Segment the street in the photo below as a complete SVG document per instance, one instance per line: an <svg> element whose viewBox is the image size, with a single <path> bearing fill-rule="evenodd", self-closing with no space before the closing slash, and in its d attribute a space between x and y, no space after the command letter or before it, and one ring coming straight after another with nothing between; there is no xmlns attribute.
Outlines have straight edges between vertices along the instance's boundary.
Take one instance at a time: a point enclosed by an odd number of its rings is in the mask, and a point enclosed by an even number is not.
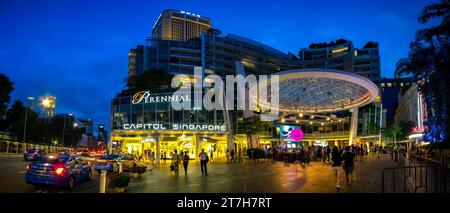
<svg viewBox="0 0 450 213"><path fill-rule="evenodd" d="M23 155L0 155L0 192L3 193L65 193L69 192L90 193L97 193L99 184L97 171L92 173L92 179L86 182L82 182L77 184L74 189L69 191L62 189L47 186L35 187L32 185L25 183L25 177L26 167L30 162L23 161Z"/></svg>
<svg viewBox="0 0 450 213"><path fill-rule="evenodd" d="M388 155L382 155L380 159L373 157L366 157L361 161L357 161L355 170L356 178L355 182L348 187L345 183L345 177L342 169L340 177L341 190L336 190L333 173L330 166L321 162L313 162L304 169L297 164L285 164L281 162L270 162L263 160L256 162L252 160L227 164L223 158L208 164L208 176L201 176L199 162L190 162L187 177L180 164L180 176L174 176L169 169L169 161L144 173L140 178L132 179L126 191L130 193L150 193L154 192L169 193L196 193L200 192L211 193L227 193L238 192L245 193L270 192L277 193L281 192L294 193L334 193L346 192L377 193L381 192L381 170L392 165ZM25 183L24 176L26 164L21 155L0 155L0 192L15 193L97 193L99 189L99 178L98 173L94 171L91 180L77 184L74 189L69 191L52 187L35 187Z"/></svg>

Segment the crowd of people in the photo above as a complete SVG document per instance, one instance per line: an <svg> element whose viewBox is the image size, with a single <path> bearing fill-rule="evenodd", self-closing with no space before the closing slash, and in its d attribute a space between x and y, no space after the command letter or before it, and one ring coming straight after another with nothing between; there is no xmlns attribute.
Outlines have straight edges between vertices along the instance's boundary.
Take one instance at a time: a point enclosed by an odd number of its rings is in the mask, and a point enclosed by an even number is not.
<svg viewBox="0 0 450 213"><path fill-rule="evenodd" d="M307 165L312 161L322 161L325 163L331 163L331 155L333 147L327 146L300 146L296 148L288 148L286 144L283 146L265 147L264 150L265 154L265 158L281 161L288 163L297 162L303 165ZM379 158L380 154L385 152L386 147L376 145L371 147L361 145L359 146L353 145L349 147L355 155L356 159L362 160L362 156L376 156ZM335 147L340 151L344 150L344 147Z"/></svg>

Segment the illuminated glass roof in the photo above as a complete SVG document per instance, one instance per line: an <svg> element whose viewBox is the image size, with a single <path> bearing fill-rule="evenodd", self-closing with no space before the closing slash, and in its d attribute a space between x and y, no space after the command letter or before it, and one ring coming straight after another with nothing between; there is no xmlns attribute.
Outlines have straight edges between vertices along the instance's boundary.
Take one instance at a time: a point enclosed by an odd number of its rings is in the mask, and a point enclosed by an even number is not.
<svg viewBox="0 0 450 213"><path fill-rule="evenodd" d="M300 112L311 113L331 112L344 110L365 105L374 101L378 94L378 88L373 82L366 78L356 74L337 70L323 69L297 69L280 72L275 74L279 76L279 103L278 110L281 112L302 113ZM258 104L268 106L267 103L260 101Z"/></svg>

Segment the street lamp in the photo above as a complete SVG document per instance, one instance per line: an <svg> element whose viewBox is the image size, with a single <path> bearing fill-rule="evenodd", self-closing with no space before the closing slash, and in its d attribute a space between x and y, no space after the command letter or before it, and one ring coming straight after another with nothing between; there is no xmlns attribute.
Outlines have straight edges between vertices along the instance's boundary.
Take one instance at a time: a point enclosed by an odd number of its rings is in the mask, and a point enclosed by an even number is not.
<svg viewBox="0 0 450 213"><path fill-rule="evenodd" d="M62 144L64 147L64 139L65 133L66 121L66 117L64 117L64 122L62 136ZM67 114L69 115L69 120L73 115L73 113L69 113L71 114ZM78 125L75 123L72 125L75 127ZM70 123L70 120L69 121Z"/></svg>
<svg viewBox="0 0 450 213"><path fill-rule="evenodd" d="M26 112L24 126L23 141L24 144L26 140L26 133L27 125L27 121L28 111L31 106L33 101L34 101L34 97L28 97L28 102Z"/></svg>

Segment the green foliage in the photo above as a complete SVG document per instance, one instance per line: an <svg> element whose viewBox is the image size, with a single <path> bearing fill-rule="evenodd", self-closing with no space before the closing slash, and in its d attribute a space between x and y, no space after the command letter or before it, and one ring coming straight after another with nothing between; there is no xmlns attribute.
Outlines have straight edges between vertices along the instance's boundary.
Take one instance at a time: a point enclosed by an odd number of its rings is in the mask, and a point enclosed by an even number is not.
<svg viewBox="0 0 450 213"><path fill-rule="evenodd" d="M60 145L69 146L76 146L81 139L84 129L80 128L75 128L69 125L66 117L66 126L64 126L64 116L56 116L51 119L49 123L44 122L34 110L28 108L28 114L26 106L25 108L21 101L15 101L11 107L7 112L6 118L0 130L7 130L14 141L23 141L23 136L25 125L25 117L27 117L27 122L25 140L27 142L49 144L53 145L53 141L58 141ZM64 130L64 144L61 144L63 135L63 128Z"/></svg>
<svg viewBox="0 0 450 213"><path fill-rule="evenodd" d="M424 8L418 19L419 23L427 24L425 28L417 31L415 41L410 43L409 60L400 61L395 72L395 77L400 77L411 74L418 80L419 89L424 95L428 110L427 114L430 119L428 123L429 130L444 127L447 143L450 135L450 114L448 104L450 97L449 85L450 75L449 69L450 65L450 1L446 0L442 0L441 2L429 5ZM437 132L431 136L437 138L444 133ZM432 23L438 23L435 25Z"/></svg>
<svg viewBox="0 0 450 213"><path fill-rule="evenodd" d="M117 174L112 177L110 182L109 185L110 188L117 188L128 187L128 185L130 181L131 177L123 173L118 173L120 174Z"/></svg>
<svg viewBox="0 0 450 213"><path fill-rule="evenodd" d="M10 80L5 74L1 73L0 74L0 116L5 114L6 112L7 106L10 102L10 93L14 90L14 86L13 88L14 83L10 81Z"/></svg>
<svg viewBox="0 0 450 213"><path fill-rule="evenodd" d="M243 126L244 132L247 136L255 135L259 133L264 133L271 125L271 123L269 122L261 121L260 116L255 115L247 118L243 118L243 120L241 124L239 124Z"/></svg>
<svg viewBox="0 0 450 213"><path fill-rule="evenodd" d="M137 173L141 174L145 172L147 168L146 166L139 166L136 164L134 164L130 169L130 173Z"/></svg>

